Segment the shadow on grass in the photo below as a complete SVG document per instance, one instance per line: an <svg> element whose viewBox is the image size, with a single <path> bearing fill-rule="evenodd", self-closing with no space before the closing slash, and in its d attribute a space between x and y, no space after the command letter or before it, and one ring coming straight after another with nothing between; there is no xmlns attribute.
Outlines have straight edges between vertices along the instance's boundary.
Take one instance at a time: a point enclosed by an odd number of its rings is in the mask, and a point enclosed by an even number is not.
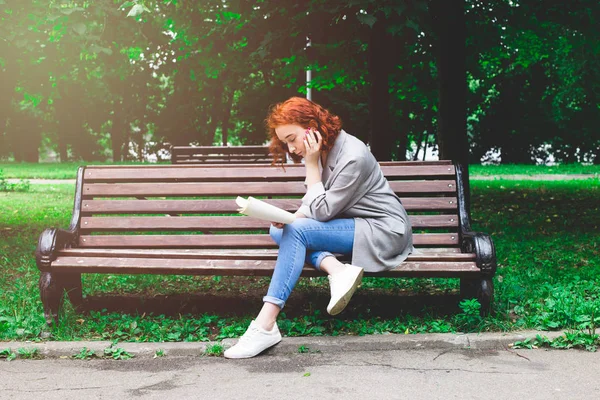
<svg viewBox="0 0 600 400"><path fill-rule="evenodd" d="M251 317L257 314L262 304L262 295L239 295L223 293L224 294L191 294L159 295L151 297L117 295L87 296L82 305L81 312L99 311L116 312L128 314L149 314L170 316L212 314L230 317ZM383 292L370 292L356 293L349 305L340 316L344 319L360 318L366 315L384 318L394 318L404 314L415 316L450 315L461 311L458 306L460 299L459 294L409 294L387 293ZM325 313L329 298L329 294L323 291L295 292L285 306L284 311L288 318L303 317L318 309Z"/></svg>

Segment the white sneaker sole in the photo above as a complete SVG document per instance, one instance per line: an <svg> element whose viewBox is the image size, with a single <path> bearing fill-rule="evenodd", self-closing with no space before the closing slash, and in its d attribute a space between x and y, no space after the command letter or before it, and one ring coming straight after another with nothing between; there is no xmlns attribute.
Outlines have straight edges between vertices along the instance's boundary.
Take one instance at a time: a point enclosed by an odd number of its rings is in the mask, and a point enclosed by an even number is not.
<svg viewBox="0 0 600 400"><path fill-rule="evenodd" d="M276 345L281 342L282 338L281 337L276 341L275 341L271 344L265 345L267 346L263 348L258 351L256 351L249 353L238 353L228 352L227 349L224 353L224 358L231 359L238 359L251 358L256 356Z"/></svg>
<svg viewBox="0 0 600 400"><path fill-rule="evenodd" d="M328 308L328 313L331 315L336 315L342 312L346 307L357 288L361 283L364 271L362 268L359 273L356 277L352 285L347 292L342 295L340 299L332 306L330 311Z"/></svg>

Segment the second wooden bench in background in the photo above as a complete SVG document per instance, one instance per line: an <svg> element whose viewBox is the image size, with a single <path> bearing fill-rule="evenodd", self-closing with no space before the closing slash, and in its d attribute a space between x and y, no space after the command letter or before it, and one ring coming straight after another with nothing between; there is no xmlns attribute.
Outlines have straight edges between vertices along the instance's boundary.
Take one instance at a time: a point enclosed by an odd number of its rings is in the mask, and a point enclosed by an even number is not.
<svg viewBox="0 0 600 400"><path fill-rule="evenodd" d="M270 164L272 160L268 146L260 146L171 146L171 164Z"/></svg>

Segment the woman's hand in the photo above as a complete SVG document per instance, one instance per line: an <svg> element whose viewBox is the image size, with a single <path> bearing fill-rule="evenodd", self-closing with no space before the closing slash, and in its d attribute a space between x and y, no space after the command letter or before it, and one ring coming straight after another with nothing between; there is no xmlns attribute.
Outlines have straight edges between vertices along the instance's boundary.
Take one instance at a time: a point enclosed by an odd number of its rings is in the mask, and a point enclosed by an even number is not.
<svg viewBox="0 0 600 400"><path fill-rule="evenodd" d="M277 228L281 229L283 228L285 224L281 223L273 222L271 222L272 225ZM293 214L297 217L295 218L306 218L306 217L303 213L297 212L296 212Z"/></svg>
<svg viewBox="0 0 600 400"><path fill-rule="evenodd" d="M318 165L318 161L319 159L322 142L322 137L319 131L314 130L310 128L306 130L306 135L304 140L305 152L305 156L304 156L306 164Z"/></svg>

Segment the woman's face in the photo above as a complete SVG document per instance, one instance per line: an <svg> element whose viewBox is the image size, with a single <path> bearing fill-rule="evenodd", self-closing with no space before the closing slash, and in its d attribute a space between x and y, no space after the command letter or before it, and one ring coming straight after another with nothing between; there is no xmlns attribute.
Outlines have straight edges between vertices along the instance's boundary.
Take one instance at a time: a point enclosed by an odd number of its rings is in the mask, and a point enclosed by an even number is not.
<svg viewBox="0 0 600 400"><path fill-rule="evenodd" d="M275 128L276 134L280 141L287 145L289 152L304 157L305 153L304 139L306 135L306 129L298 125L288 124L290 125L282 125Z"/></svg>

